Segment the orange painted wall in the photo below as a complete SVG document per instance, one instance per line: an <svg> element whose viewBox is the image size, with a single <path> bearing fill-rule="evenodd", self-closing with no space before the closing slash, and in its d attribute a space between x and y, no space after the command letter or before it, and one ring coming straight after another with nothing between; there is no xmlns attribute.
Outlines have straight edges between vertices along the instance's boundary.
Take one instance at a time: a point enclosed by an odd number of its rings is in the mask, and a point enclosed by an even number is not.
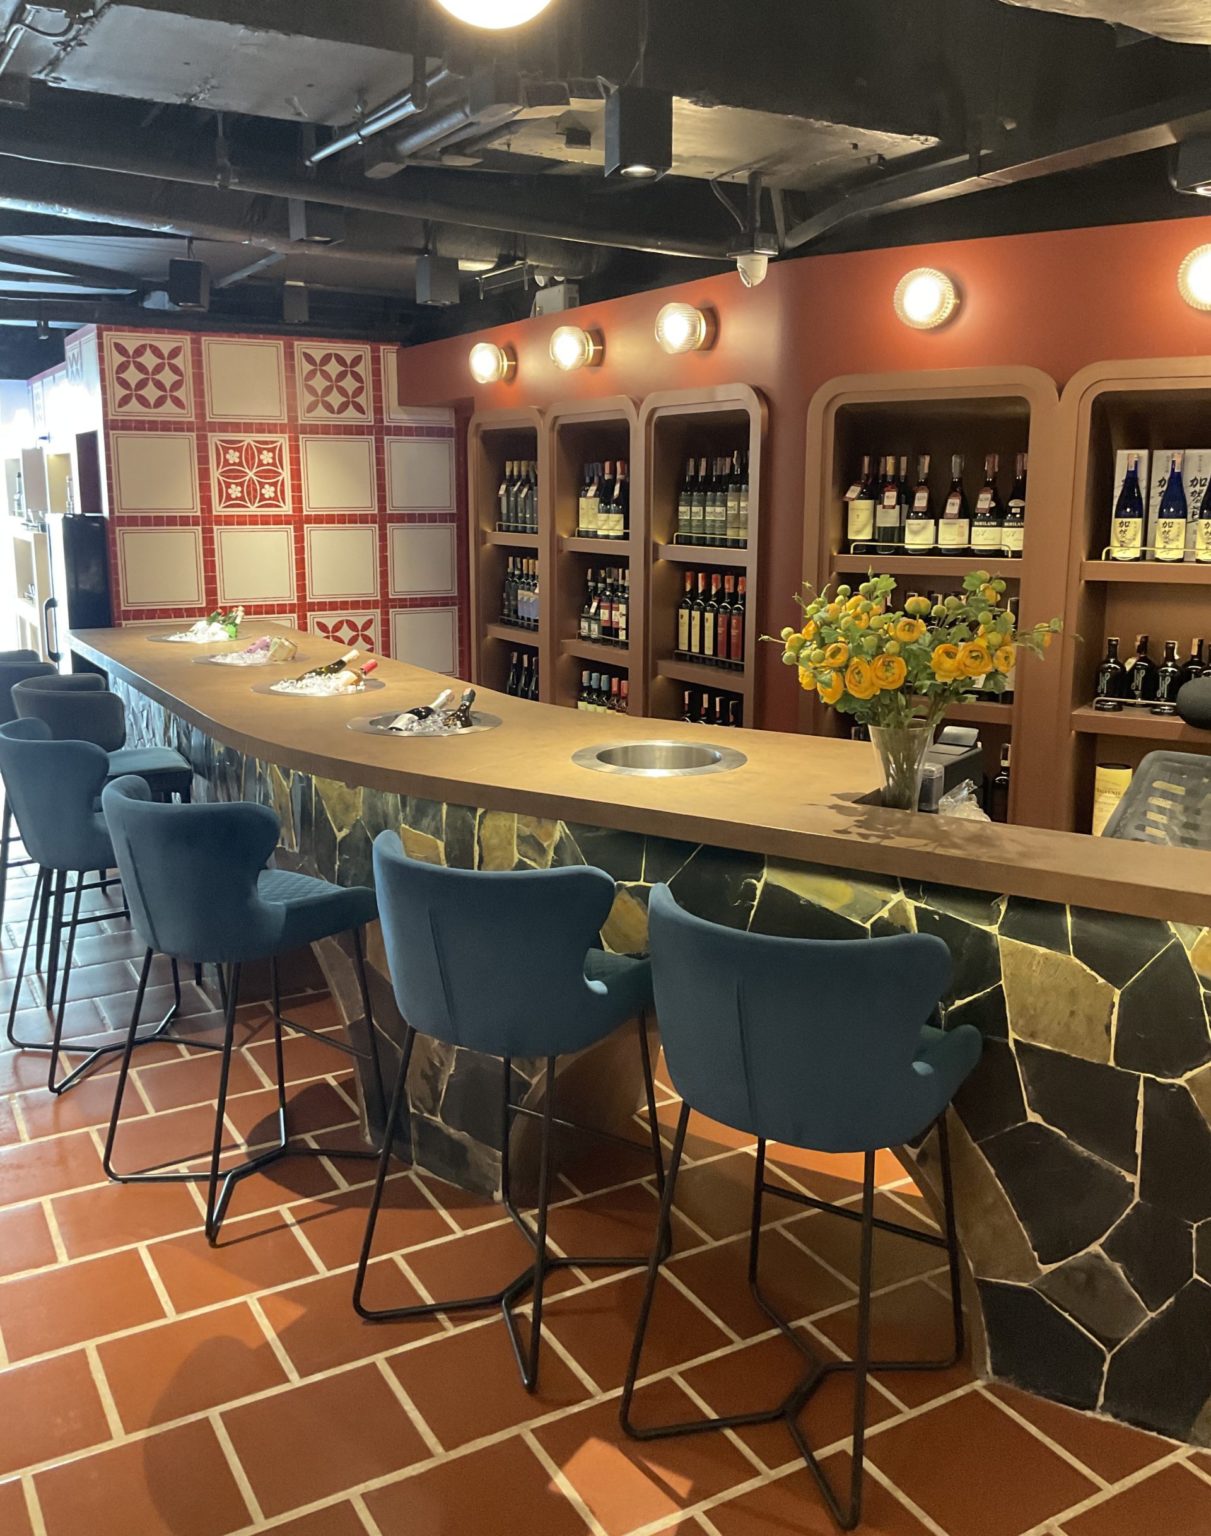
<svg viewBox="0 0 1211 1536"><path fill-rule="evenodd" d="M474 337L465 336L404 350L400 354L400 402L414 405L453 404L463 413L524 403L544 408L559 400L622 393L639 400L657 390L742 380L764 392L771 406L758 622L767 633L782 626L803 565L805 432L808 403L819 385L840 374L1023 364L1047 371L1061 388L1083 366L1104 359L1211 353L1211 315L1192 311L1177 295L1176 270L1188 250L1211 239L1211 217L809 257L775 264L761 288L746 291L734 273L582 308L571 316L529 320L484 331L483 337L515 348L519 368L510 384L474 387L466 363ZM915 332L897 322L890 303L895 283L909 266L941 266L959 282L965 300L955 321L937 333ZM656 312L671 297L715 307L720 319L718 342L710 353L670 359L657 348L652 335ZM554 369L547 352L550 334L563 317L604 333L605 357L601 367L568 376ZM798 702L774 647L764 653L759 681L762 718L769 726L794 729Z"/></svg>

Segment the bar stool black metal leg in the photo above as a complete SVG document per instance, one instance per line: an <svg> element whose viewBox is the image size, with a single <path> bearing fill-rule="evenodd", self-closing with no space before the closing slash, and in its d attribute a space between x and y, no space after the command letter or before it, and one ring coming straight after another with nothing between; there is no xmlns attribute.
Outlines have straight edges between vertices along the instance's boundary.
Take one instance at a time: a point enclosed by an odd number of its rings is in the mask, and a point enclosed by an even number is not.
<svg viewBox="0 0 1211 1536"><path fill-rule="evenodd" d="M138 984L129 1027L119 1070L114 1102L102 1159L103 1169L107 1177L114 1181L125 1182L113 1167L113 1151L118 1129L131 1062L136 1043L139 1022L153 958L153 952L149 947L145 953Z"/></svg>
<svg viewBox="0 0 1211 1536"><path fill-rule="evenodd" d="M216 1109L215 1128L209 1177L204 1231L208 1241L213 1247L233 1186L231 1178L225 1179L221 1198L219 1194L220 1165L223 1145L225 1109L229 1081L241 968L238 963L233 965L225 1018L225 1029Z"/></svg>
<svg viewBox="0 0 1211 1536"><path fill-rule="evenodd" d="M78 929L84 874L79 872L76 879L70 922L67 931L65 951L50 1056L48 1087L53 1094L62 1093L74 1080L74 1075L64 1079L62 1083L56 1083L69 986L76 934Z"/></svg>
<svg viewBox="0 0 1211 1536"><path fill-rule="evenodd" d="M46 938L51 903L52 879L49 871L44 871L46 878L43 884L40 899L37 900L37 925L35 969L42 974L44 965Z"/></svg>
<svg viewBox="0 0 1211 1536"><path fill-rule="evenodd" d="M965 1328L962 1300L961 1268L954 1198L952 1166L948 1133L947 1112L943 1111L937 1123L939 1160L943 1193L944 1219L951 1295L954 1350L945 1366L953 1366L962 1358L965 1347Z"/></svg>
<svg viewBox="0 0 1211 1536"><path fill-rule="evenodd" d="M400 1062L392 1097L387 1113L373 1192L357 1268L353 1293L353 1305L358 1314L368 1320L417 1315L417 1309L368 1309L362 1298L379 1212L392 1154L394 1135L406 1097L407 1075L415 1039L415 1031L410 1027L406 1027ZM419 1308L420 1313L436 1309Z"/></svg>
<svg viewBox="0 0 1211 1536"><path fill-rule="evenodd" d="M62 931L63 908L66 890L66 871L52 871L53 894L51 900L48 946L45 983L47 1007L52 1007L56 993Z"/></svg>
<svg viewBox="0 0 1211 1536"><path fill-rule="evenodd" d="M518 1278L502 1297L501 1306L514 1354L526 1391L535 1392L538 1381L544 1287L549 1262L546 1241L550 1192L551 1160L556 1059L548 1056L546 1063L546 1078L540 1148L540 1164L536 1229L532 1238L536 1257L532 1269ZM528 1348L523 1350L512 1305L515 1299L532 1287L533 1295L530 1338ZM511 1064L506 1058L506 1118L509 1117L511 1093L508 1085ZM507 1160L502 1163L502 1185L507 1165Z"/></svg>
<svg viewBox="0 0 1211 1536"><path fill-rule="evenodd" d="M387 1098L382 1069L378 1037L374 1021L367 974L362 933L360 929L354 929L352 933L356 970L367 1037L367 1046L379 1109L385 1124L387 1112Z"/></svg>
<svg viewBox="0 0 1211 1536"><path fill-rule="evenodd" d="M24 938L19 960L18 969L9 1008L6 1032L8 1041L14 1045L21 1045L15 1035L15 1019L19 1006L33 932L41 906L42 893L49 879L48 871L39 867L30 909L27 919Z"/></svg>
<svg viewBox="0 0 1211 1536"><path fill-rule="evenodd" d="M646 1014L641 1012L636 1020L638 1032L650 1136L655 1164L655 1171L658 1192L663 1193L665 1182L664 1156L654 1092L654 1077L648 1037Z"/></svg>
<svg viewBox="0 0 1211 1536"><path fill-rule="evenodd" d="M0 823L0 922L2 924L6 898L11 842L12 816L11 807L6 798Z"/></svg>

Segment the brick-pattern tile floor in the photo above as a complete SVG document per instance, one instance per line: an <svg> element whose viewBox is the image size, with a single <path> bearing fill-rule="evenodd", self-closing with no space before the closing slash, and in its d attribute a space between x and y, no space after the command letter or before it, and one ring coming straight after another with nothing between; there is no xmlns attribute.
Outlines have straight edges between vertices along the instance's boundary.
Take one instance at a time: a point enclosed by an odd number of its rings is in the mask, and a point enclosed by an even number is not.
<svg viewBox="0 0 1211 1536"><path fill-rule="evenodd" d="M23 1536L238 1536L270 1530L288 1536L786 1536L834 1529L782 1426L641 1445L620 1434L616 1407L642 1281L634 1271L561 1271L550 1289L540 1390L522 1391L499 1317L459 1316L374 1326L360 1321L349 1303L372 1166L332 1155L278 1165L240 1186L217 1249L200 1238L201 1203L191 1186L110 1186L100 1169L101 1134L112 1100L112 1069L56 1101L44 1088L45 1058L4 1048L0 1062L0 1533ZM871 1386L865 1526L871 1536L1202 1536L1211 1530L1211 1456L978 1379L963 1367L939 1375L886 1377ZM753 1148L732 1132L694 1121L674 1257L662 1282L635 1412L640 1421L769 1405L798 1377L802 1359L752 1304L744 1284L744 1237ZM520 1267L525 1251L502 1211L401 1168L392 1179L368 1299L375 1304L491 1287ZM762 1254L769 1290L822 1353L847 1349L854 1317L853 1244L833 1217L770 1201ZM560 1251L643 1252L658 1208L638 1120L636 1154L579 1152L566 1163L550 1233ZM209 1142L216 1062L174 1045L140 1053L118 1150L128 1165L195 1153ZM935 1252L890 1236L880 1238L875 1346L936 1348L946 1332L945 1278ZM91 929L73 985L70 1032L78 1035L128 1018L139 945L116 915ZM357 1141L355 1095L344 1057L305 1043L287 1053L293 1121L322 1149ZM271 1103L264 1007L249 1006L241 1021L248 1045L234 1074L228 1125L233 1148L264 1126ZM835 1376L804 1410L803 1425L839 1487L848 1473L849 1390ZM772 1176L830 1198L856 1199L855 1161L772 1149ZM0 934L0 1000L10 998L32 880L15 875ZM898 1163L881 1158L882 1204L903 1219L930 1219ZM45 1037L44 991L37 977L22 990L20 1027ZM328 999L304 1003L309 1023L338 1028ZM190 983L186 999L199 1029L209 1005ZM677 1106L665 1083L660 1115L667 1139Z"/></svg>

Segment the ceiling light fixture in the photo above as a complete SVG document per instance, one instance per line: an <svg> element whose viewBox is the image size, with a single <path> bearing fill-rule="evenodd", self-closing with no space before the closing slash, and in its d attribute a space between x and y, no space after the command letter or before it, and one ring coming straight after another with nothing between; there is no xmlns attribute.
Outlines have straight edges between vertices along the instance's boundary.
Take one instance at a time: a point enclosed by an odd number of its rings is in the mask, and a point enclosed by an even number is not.
<svg viewBox="0 0 1211 1536"><path fill-rule="evenodd" d="M949 320L959 306L959 293L953 280L946 274L934 268L916 268L906 273L897 284L893 297L893 304L897 317L907 326L917 329L934 329Z"/></svg>
<svg viewBox="0 0 1211 1536"><path fill-rule="evenodd" d="M506 381L511 378L516 368L516 359L511 349L487 342L480 342L473 346L469 355L470 371L475 382L484 385Z"/></svg>
<svg viewBox="0 0 1211 1536"><path fill-rule="evenodd" d="M575 326L560 326L552 333L550 344L550 357L557 367L564 371L573 371L600 363L603 353L603 344L599 334L590 332Z"/></svg>
<svg viewBox="0 0 1211 1536"><path fill-rule="evenodd" d="M685 303L670 303L661 308L656 319L655 334L658 344L667 354L674 355L709 349L715 338L715 319L713 311L699 309Z"/></svg>
<svg viewBox="0 0 1211 1536"><path fill-rule="evenodd" d="M530 22L548 9L552 0L436 0L440 7L457 20L474 27L495 31L510 29Z"/></svg>
<svg viewBox="0 0 1211 1536"><path fill-rule="evenodd" d="M496 266L499 258L490 259L468 258L458 258L458 268L460 272L471 274L479 274L493 270Z"/></svg>
<svg viewBox="0 0 1211 1536"><path fill-rule="evenodd" d="M1191 250L1181 263L1178 274L1178 287L1182 298L1190 307L1203 311L1211 310L1211 245L1204 245Z"/></svg>
<svg viewBox="0 0 1211 1536"><path fill-rule="evenodd" d="M607 177L617 175L634 180L654 180L668 172L672 166L673 106L671 94L641 86L623 86L613 91L606 99L604 135L604 173Z"/></svg>

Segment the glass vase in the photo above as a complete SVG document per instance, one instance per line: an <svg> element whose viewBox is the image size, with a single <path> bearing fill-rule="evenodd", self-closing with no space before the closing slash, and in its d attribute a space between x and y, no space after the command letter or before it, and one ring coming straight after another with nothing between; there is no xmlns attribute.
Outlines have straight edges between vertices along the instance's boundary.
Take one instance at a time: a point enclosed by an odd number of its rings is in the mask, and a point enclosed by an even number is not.
<svg viewBox="0 0 1211 1536"><path fill-rule="evenodd" d="M869 726L869 733L883 776L882 805L887 808L915 811L918 805L925 755L934 740L934 726L918 725Z"/></svg>

